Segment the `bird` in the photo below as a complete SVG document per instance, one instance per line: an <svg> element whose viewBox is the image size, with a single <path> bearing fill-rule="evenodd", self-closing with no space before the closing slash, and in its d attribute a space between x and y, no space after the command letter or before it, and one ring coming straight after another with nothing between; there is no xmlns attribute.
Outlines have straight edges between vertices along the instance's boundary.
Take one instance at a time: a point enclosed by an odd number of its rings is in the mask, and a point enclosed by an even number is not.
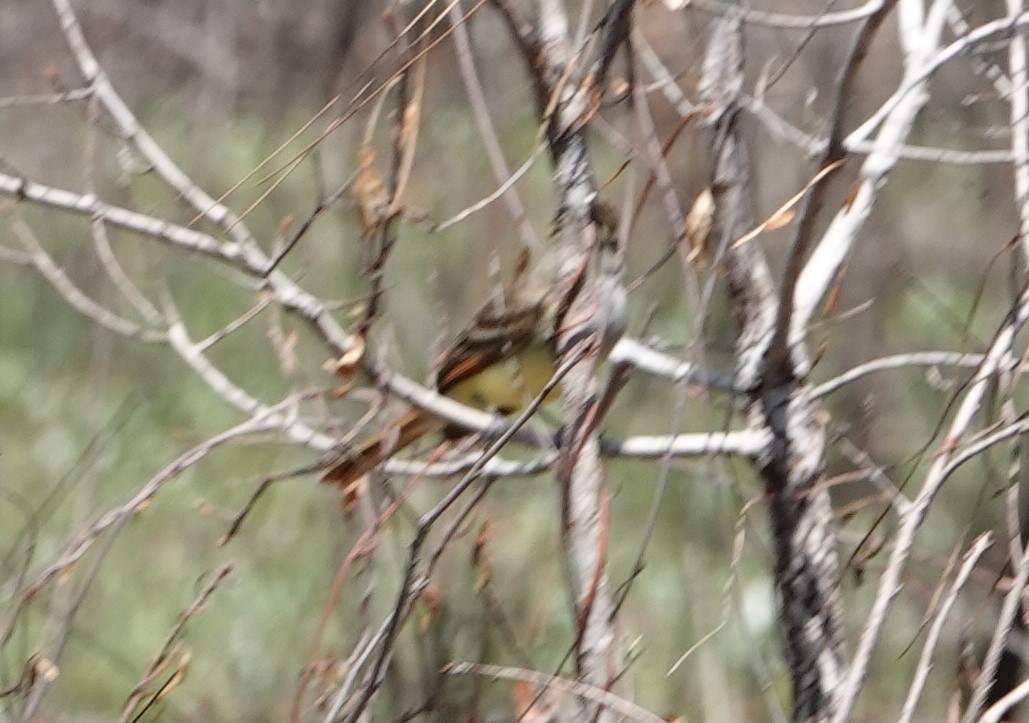
<svg viewBox="0 0 1029 723"><path fill-rule="evenodd" d="M558 343L571 299L560 291L557 247L552 245L535 266L530 267L528 250L521 254L513 277L496 300L485 305L439 357L436 391L467 406L508 415L524 407L542 392L553 377L559 352ZM622 256L617 239L617 217L607 205L595 201L593 219L598 236L594 248L596 282L593 318L571 337L574 342L586 335L595 336L600 358L604 358L624 331L627 313L627 297L622 281ZM393 454L409 446L427 434L445 430L446 422L425 410L415 408L353 448L341 451L324 473L321 481L346 488Z"/></svg>

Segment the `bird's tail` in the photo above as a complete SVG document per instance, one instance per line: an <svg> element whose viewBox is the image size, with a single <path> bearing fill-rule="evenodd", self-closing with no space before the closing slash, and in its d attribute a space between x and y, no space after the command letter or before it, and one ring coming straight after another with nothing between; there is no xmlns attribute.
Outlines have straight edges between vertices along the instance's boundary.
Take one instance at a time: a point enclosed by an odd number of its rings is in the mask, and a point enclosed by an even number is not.
<svg viewBox="0 0 1029 723"><path fill-rule="evenodd" d="M380 431L353 450L348 452L323 475L322 482L345 487L372 470L391 455L409 446L426 434L441 427L440 421L427 413L413 409L397 422Z"/></svg>

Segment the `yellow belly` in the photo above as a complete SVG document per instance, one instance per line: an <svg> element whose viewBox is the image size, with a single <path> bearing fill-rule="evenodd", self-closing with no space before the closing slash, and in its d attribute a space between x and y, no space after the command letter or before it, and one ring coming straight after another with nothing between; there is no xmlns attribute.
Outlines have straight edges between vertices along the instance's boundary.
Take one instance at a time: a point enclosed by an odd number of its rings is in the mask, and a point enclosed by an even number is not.
<svg viewBox="0 0 1029 723"><path fill-rule="evenodd" d="M445 392L447 396L466 405L485 410L495 410L507 414L527 406L543 389L553 376L555 368L552 353L544 345L530 345L512 358L488 368L456 384Z"/></svg>

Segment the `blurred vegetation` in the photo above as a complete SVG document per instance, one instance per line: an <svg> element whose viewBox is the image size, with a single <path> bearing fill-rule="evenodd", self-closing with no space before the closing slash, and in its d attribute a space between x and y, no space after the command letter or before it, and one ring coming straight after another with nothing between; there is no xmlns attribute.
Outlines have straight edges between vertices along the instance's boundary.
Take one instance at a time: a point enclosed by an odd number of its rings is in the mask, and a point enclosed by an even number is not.
<svg viewBox="0 0 1029 723"><path fill-rule="evenodd" d="M229 563L233 571L185 630L191 660L184 682L159 705L162 720L283 720L324 614L328 616L324 651L345 656L362 622L376 625L392 604L406 549L416 518L448 489L444 483L423 483L387 528L371 566L354 565L335 609L324 612L337 570L363 530L340 514L338 495L308 476L272 485L233 541L217 543L262 478L312 461L292 448L250 444L219 449L170 483L118 533L101 562L103 543L26 606L0 656L0 690L13 686L41 642L67 635L67 647L39 720L110 720L210 572ZM0 580L14 581L27 563L31 578L101 513L124 501L186 448L241 421L168 350L115 337L83 319L37 274L18 265L0 265ZM725 721L765 718L761 676L770 676L773 696L783 699L789 686L778 660L768 542L761 503L739 512L759 492L745 463L701 461L611 463L610 580L617 589L631 574L653 509L654 525L621 617L630 690L650 710L677 715L719 711ZM995 171L910 164L899 168L875 230L856 253L837 313L872 300L871 308L846 318L832 318L813 336L827 345L814 374L818 381L880 354L927 349L980 350L1011 301L1005 272L988 266L1011 230L1010 212L981 203ZM394 716L418 703L405 688L451 659L480 660L555 671L572 639L559 536L560 500L551 478L499 482L449 550L432 582L441 604L417 608L389 681ZM493 207L440 236L418 222L406 222L389 269L389 308L376 340L399 368L422 379L440 342L460 326L491 289L489 258L514 238L503 211ZM319 102L289 100L290 84L211 125L190 110L200 71L161 74L152 96L138 75L113 73L149 130L198 183L217 195L243 178L317 109ZM933 518L906 592L915 604L897 606L888 626L860 719L877 720L876 700L891 711L906 688L922 612L961 528L966 538L997 524L1004 459L993 470L976 464L951 480ZM861 443L898 481L922 473L949 394L966 373L943 370L936 384L922 370L876 374L829 399L835 432ZM430 72L430 99L407 203L436 220L453 214L494 186L457 82ZM255 304L254 295L224 281L228 270L112 230L117 256L153 293L166 284L196 339L217 330ZM270 313L217 344L211 355L270 403L297 389L334 384L319 368L326 355L297 320ZM40 181L81 188L83 107L0 112L0 157ZM730 427L734 409L724 399L670 391L664 381L632 379L606 424L611 435ZM327 214L284 266L314 292L348 303L362 295L358 225L349 208ZM246 219L261 239L274 239L284 217L304 218L322 176L331 189L349 175L360 119L353 121ZM96 298L117 305L117 297L94 263L87 222L20 206L2 211L26 218L64 269ZM633 296L631 333L660 338L680 353L697 333L683 298L679 271L668 264ZM146 175L118 186L117 139L103 137L110 199L187 223L190 215ZM510 158L526 158L537 130L524 93L503 93L496 114ZM542 161L518 185L537 233L545 237L553 208L548 167ZM705 329L709 364L727 371L731 365L732 330L720 291ZM944 648L924 720L943 719L959 638L977 631L960 628ZM39 87L46 62L70 68L50 27L40 62L24 64L0 95ZM642 273L665 248L667 234L654 222L641 224L632 240L630 276ZM499 48L484 53L489 88L521 88L520 72ZM266 338L271 323L298 334L298 369L284 372ZM850 631L858 631L873 592L851 570L845 582ZM844 560L878 516L878 506L843 520ZM506 686L459 679L455 690L484 688L483 711L510 709ZM620 162L616 150L597 138L597 177L606 178ZM795 184L779 181L760 195L770 211ZM771 178L781 158L768 148L756 152L760 172ZM265 189L253 180L230 200L241 209ZM105 36L114 69L127 67L121 40ZM88 585L70 632L54 627ZM6 623L16 588L4 582L0 623ZM676 662L693 644L717 628L717 634L678 667ZM473 563L475 537L485 534L487 563ZM737 536L746 535L739 564L729 573ZM772 254L789 238L779 231L766 237ZM99 11L86 28L101 29L114 17ZM845 459L831 456L832 473L851 468ZM972 611L987 607L987 580ZM683 168L676 181L689 185L695 169ZM364 611L360 595L374 581L372 597ZM841 501L868 493L841 487ZM773 668L755 670L755 649ZM7 223L0 241L14 247ZM39 14L23 2L16 12ZM606 193L618 199L622 181Z"/></svg>

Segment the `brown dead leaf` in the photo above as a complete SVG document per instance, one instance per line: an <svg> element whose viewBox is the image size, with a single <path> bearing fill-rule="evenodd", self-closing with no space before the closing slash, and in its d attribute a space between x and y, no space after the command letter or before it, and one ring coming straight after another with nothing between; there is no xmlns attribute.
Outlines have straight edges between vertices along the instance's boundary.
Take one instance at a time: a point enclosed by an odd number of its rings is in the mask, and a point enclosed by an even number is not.
<svg viewBox="0 0 1029 723"><path fill-rule="evenodd" d="M323 365L323 370L330 371L336 375L346 377L354 373L366 349L366 345L363 337L359 335L354 335L354 345L337 359L329 359Z"/></svg>
<svg viewBox="0 0 1029 723"><path fill-rule="evenodd" d="M829 290L823 309L823 316L827 317L832 314L839 300L843 280L845 276L847 268L847 263L845 262L837 274L832 285Z"/></svg>
<svg viewBox="0 0 1029 723"><path fill-rule="evenodd" d="M611 95L617 98L623 98L628 96L631 91L631 86L625 78L619 77L612 80L609 85Z"/></svg>
<svg viewBox="0 0 1029 723"><path fill-rule="evenodd" d="M334 388L330 393L330 397L334 399L338 399L347 395L356 385L352 382L348 382Z"/></svg>
<svg viewBox="0 0 1029 723"><path fill-rule="evenodd" d="M427 632L433 621L440 602L441 597L438 591L431 585L425 588L420 595L420 599L425 607L419 622L419 628L421 633Z"/></svg>
<svg viewBox="0 0 1029 723"><path fill-rule="evenodd" d="M767 219L733 243L731 248L736 249L771 228L779 228L772 224L792 211L794 206L801 200L808 191L829 175L842 166L844 160L837 160L821 169L803 188L783 204ZM791 215L789 220L793 220Z"/></svg>
<svg viewBox="0 0 1029 723"><path fill-rule="evenodd" d="M784 227L794 220L796 213L794 209L790 208L786 209L782 209L767 220L765 230L775 230Z"/></svg>
<svg viewBox="0 0 1029 723"><path fill-rule="evenodd" d="M707 251L707 242L712 226L716 207L713 195L710 188L705 188L696 198L685 220L685 237L690 249L689 260L696 261L702 268L710 260Z"/></svg>
<svg viewBox="0 0 1029 723"><path fill-rule="evenodd" d="M406 146L410 143L417 133L421 110L420 102L416 99L408 103L404 109L402 117L402 121L399 132L399 141L402 146Z"/></svg>
<svg viewBox="0 0 1029 723"><path fill-rule="evenodd" d="M849 208L855 199L861 186L861 182L856 180L852 185L844 199L841 205L841 208Z"/></svg>
<svg viewBox="0 0 1029 723"><path fill-rule="evenodd" d="M813 368L817 366L823 358L828 349L828 338L825 338L819 343L814 356L811 362L811 367Z"/></svg>
<svg viewBox="0 0 1029 723"><path fill-rule="evenodd" d="M175 671L165 684L161 688L154 697L155 701L163 699L180 686L191 661L191 652L185 651L180 658L179 663Z"/></svg>
<svg viewBox="0 0 1029 723"><path fill-rule="evenodd" d="M474 589L480 591L490 584L491 578L486 551L486 546L489 540L490 522L488 519L482 523L476 536L473 548L473 564L476 570Z"/></svg>
<svg viewBox="0 0 1029 723"><path fill-rule="evenodd" d="M363 143L358 151L356 176L350 190L350 195L357 207L364 238L370 238L380 226L389 203L388 196L380 175L374 165L375 157L374 148L368 143Z"/></svg>
<svg viewBox="0 0 1029 723"><path fill-rule="evenodd" d="M362 493L366 487L367 476L363 475L345 486L342 491L341 507L344 518L350 518L359 501Z"/></svg>
<svg viewBox="0 0 1029 723"><path fill-rule="evenodd" d="M420 55L414 67L412 80L413 92L401 114L401 123L397 130L395 150L400 160L395 179L395 193L389 204L388 214L399 213L402 209L401 198L410 176L414 161L423 104L422 101L425 87L426 65L425 55Z"/></svg>
<svg viewBox="0 0 1029 723"><path fill-rule="evenodd" d="M595 79L592 75L585 78L580 90L585 93L586 101L586 107L583 112L576 121L577 127L585 126L596 114L599 110L603 99L603 89L596 84Z"/></svg>

